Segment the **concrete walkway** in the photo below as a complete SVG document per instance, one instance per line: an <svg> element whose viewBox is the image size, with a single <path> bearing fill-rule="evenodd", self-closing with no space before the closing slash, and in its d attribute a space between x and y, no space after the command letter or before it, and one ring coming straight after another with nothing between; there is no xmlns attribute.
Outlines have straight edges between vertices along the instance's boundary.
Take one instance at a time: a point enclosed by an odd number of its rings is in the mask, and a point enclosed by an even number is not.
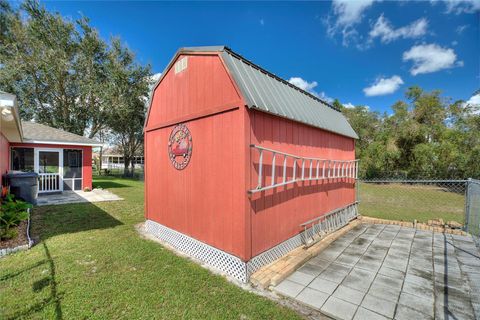
<svg viewBox="0 0 480 320"><path fill-rule="evenodd" d="M74 203L97 202L111 201L124 200L111 192L107 190L101 189L94 189L90 192L80 191L66 191L61 193L47 194L42 194L38 196L37 201L37 206L52 205L57 205Z"/></svg>
<svg viewBox="0 0 480 320"><path fill-rule="evenodd" d="M480 254L469 236L447 235L391 225L369 225L363 224L353 229L348 233L335 241L327 248L274 288L276 292L316 309L329 316L340 319L480 319Z"/></svg>

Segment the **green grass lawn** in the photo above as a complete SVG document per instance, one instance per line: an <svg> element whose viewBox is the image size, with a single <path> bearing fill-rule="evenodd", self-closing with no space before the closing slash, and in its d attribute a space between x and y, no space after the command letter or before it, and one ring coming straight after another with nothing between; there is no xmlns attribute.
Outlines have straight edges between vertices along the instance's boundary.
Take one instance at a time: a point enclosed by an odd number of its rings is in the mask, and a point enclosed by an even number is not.
<svg viewBox="0 0 480 320"><path fill-rule="evenodd" d="M124 201L42 207L36 207L33 212L32 235L40 240L32 249L0 259L0 319L28 318L39 319L241 319L293 319L300 318L293 311L267 299L245 291L184 258L178 257L157 243L140 238L133 226L143 220L143 183L124 179L100 177L94 180L94 185L109 189L126 200Z"/></svg>
<svg viewBox="0 0 480 320"><path fill-rule="evenodd" d="M421 186L396 184L376 184L360 183L359 188L359 196L360 200L359 211L361 215L393 220L413 221L415 218L419 221L425 222L430 219L442 218L445 222L452 220L463 223L464 219L464 214L465 198L463 193L457 193L438 187L425 185Z"/></svg>

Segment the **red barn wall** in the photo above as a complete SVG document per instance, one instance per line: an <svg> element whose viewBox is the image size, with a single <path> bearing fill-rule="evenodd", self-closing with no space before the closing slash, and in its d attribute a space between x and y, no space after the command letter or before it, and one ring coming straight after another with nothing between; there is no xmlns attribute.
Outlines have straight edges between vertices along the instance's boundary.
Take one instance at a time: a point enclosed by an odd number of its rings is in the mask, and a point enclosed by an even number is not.
<svg viewBox="0 0 480 320"><path fill-rule="evenodd" d="M258 165L258 152L248 147L251 143L298 155L338 160L354 160L354 139L349 138L257 111L247 109L241 95L219 56L215 54L188 54L188 68L176 75L172 68L166 71L164 77L154 92L145 130L145 217L248 261L253 257L299 233L300 224L337 208L345 206L355 201L354 181L345 179L307 182L267 191L250 196L246 191L256 186ZM193 144L192 158L184 170L176 170L171 163L168 154L168 140L173 127L179 123L184 123L191 132ZM279 162L276 172L281 172ZM264 170L272 169L264 166Z"/></svg>
<svg viewBox="0 0 480 320"><path fill-rule="evenodd" d="M180 123L189 118L193 118L210 114L223 109L227 109L233 106L239 107L240 96L229 76L219 56L215 54L208 55L188 55L188 67L182 72L175 74L174 70L168 70L160 85L155 90L148 116L146 130L150 130L170 124ZM186 56L180 55L177 60Z"/></svg>
<svg viewBox="0 0 480 320"><path fill-rule="evenodd" d="M9 142L0 132L0 184L2 180L2 175L8 171L9 167L9 158L10 160L9 153Z"/></svg>
<svg viewBox="0 0 480 320"><path fill-rule="evenodd" d="M245 191L246 179L245 172L246 154L245 131L245 104L236 89L218 55L188 55L188 68L176 75L173 69L168 70L160 84L155 90L145 130L145 189L145 201L146 219L152 220L224 251L245 259L247 250L250 246L246 237L247 229ZM168 139L173 128L176 123L184 123L191 133L193 146L192 156L188 165L182 170L175 169L170 161L168 154Z"/></svg>
<svg viewBox="0 0 480 320"><path fill-rule="evenodd" d="M254 194L249 197L249 210L251 217L252 257L261 253L299 233L301 224L330 211L355 202L354 180L350 179L336 179L332 180L303 182L298 184L293 184ZM355 159L354 139L346 137L296 122L257 111L249 110L251 126L250 141L254 144L300 156L339 160L351 160ZM258 151L251 149L250 154L252 161L250 167L251 177L249 190L255 188L258 180L258 163L259 155ZM283 158L277 156L276 163L276 176L277 182L281 182L283 170ZM265 152L264 157L264 175L270 177L271 167L265 164L271 164L271 155ZM288 169L287 176L292 177L293 165ZM297 166L297 176L300 171ZM267 183L272 181L267 178Z"/></svg>
<svg viewBox="0 0 480 320"><path fill-rule="evenodd" d="M92 146L64 145L43 144L21 143L11 143L11 147L16 147L39 148L54 148L73 149L82 150L83 162L83 172L82 177L83 175L82 190L88 188L92 189Z"/></svg>

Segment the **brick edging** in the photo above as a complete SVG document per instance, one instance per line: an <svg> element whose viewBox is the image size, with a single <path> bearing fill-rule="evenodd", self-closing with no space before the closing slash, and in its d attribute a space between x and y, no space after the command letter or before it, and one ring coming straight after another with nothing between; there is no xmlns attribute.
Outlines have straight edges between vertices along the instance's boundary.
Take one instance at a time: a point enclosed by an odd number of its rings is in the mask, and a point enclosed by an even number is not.
<svg viewBox="0 0 480 320"><path fill-rule="evenodd" d="M363 223L370 224L379 224L392 225L396 225L413 228L421 230L431 231L434 232L452 234L457 235L461 235L465 236L469 234L464 231L459 229L453 229L442 226L432 226L424 223L412 222L393 220L382 219L369 217L365 216L359 216L359 220Z"/></svg>

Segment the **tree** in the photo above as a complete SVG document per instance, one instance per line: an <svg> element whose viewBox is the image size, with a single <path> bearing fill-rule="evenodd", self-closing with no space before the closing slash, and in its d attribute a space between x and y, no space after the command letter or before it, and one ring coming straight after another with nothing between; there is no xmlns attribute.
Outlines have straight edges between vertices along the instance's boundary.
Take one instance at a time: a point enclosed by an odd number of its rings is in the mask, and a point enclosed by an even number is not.
<svg viewBox="0 0 480 320"><path fill-rule="evenodd" d="M143 143L143 126L145 121L146 105L146 98L149 92L150 78L151 72L149 66L143 67L134 62L134 54L127 48L122 45L119 39L113 39L111 49L109 53L107 66L109 82L107 91L109 99L109 103L112 107L108 123L115 140L118 144L123 154L124 160L124 176L133 176L133 170L129 170L133 158L142 147Z"/></svg>
<svg viewBox="0 0 480 320"><path fill-rule="evenodd" d="M337 99L333 103L334 106L341 110L343 114L347 117L352 127L358 134L359 138L356 142L356 159L362 159L362 165L360 168L360 174L363 176L367 175L365 169L369 167L363 164L366 162L370 162L370 160L375 160L366 156L367 149L375 140L382 125L380 116L378 113L369 111L368 107L362 106L357 106L353 108L345 108ZM374 170L378 173L378 168ZM379 148L379 145L375 146Z"/></svg>
<svg viewBox="0 0 480 320"><path fill-rule="evenodd" d="M360 137L356 144L356 157L361 159L360 168L360 175L365 178L400 178L463 179L469 177L480 177L480 163L478 159L480 152L480 114L478 108L463 101L457 101L450 104L446 98L442 97L441 92L437 90L427 92L419 87L415 86L408 89L405 95L407 101L398 101L392 107L392 113L380 115L360 106L353 108L345 108L337 101L333 104L340 108Z"/></svg>
<svg viewBox="0 0 480 320"><path fill-rule="evenodd" d="M107 56L107 45L88 24L88 19L83 18L73 22L65 19L57 13L50 13L36 1L27 1L20 6L27 19L21 19L20 15L2 2L0 23L6 27L7 31L1 33L3 46L0 52L0 84L5 90L16 94L19 101L21 117L26 120L34 118L38 122L81 135L87 134L91 138L103 127L108 107L104 93L107 80L105 67Z"/></svg>
<svg viewBox="0 0 480 320"><path fill-rule="evenodd" d="M5 0L0 0L0 43L5 43L5 41L8 36L9 29L8 27L12 18L17 18L9 3ZM0 47L0 51L2 51L3 47L4 46Z"/></svg>

